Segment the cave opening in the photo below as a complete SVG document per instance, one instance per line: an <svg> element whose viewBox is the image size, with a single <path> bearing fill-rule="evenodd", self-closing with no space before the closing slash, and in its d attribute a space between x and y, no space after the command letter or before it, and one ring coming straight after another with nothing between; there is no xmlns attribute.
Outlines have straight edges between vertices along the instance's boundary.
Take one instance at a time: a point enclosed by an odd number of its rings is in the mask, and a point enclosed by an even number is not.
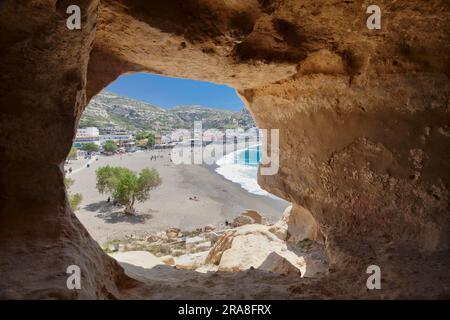
<svg viewBox="0 0 450 320"><path fill-rule="evenodd" d="M71 150L66 160L64 169L69 202L75 214L90 234L106 252L123 264L143 267L149 269L160 264L202 272L217 271L242 271L251 268L260 268L284 274L313 275L317 271L306 271L305 252L309 251L322 258L322 267L316 260L314 269L325 270L326 258L322 246L306 238L288 244L286 240L288 232L286 222L281 223L283 214L291 210L290 203L262 189L257 182L258 166L262 158L264 142L263 130L258 129L242 101L231 87L200 81L167 77L144 73L135 73L120 76L91 99L81 115ZM234 266L221 257L228 248L222 247L219 254L217 242L230 235L241 232L239 228L245 225L256 238L246 242L248 247L231 250L235 260L244 260L251 251L255 258L248 261L233 261ZM282 258L290 262L291 268L280 268L275 261ZM266 246L257 247L261 234ZM139 184L144 185L146 180L149 186L139 189ZM194 161L198 153L202 161Z"/></svg>

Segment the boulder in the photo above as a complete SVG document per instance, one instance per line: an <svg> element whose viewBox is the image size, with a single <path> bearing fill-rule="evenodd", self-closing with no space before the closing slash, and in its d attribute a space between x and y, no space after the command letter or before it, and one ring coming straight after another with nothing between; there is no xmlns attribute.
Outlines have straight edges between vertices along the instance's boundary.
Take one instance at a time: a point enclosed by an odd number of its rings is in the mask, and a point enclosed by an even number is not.
<svg viewBox="0 0 450 320"><path fill-rule="evenodd" d="M252 210L246 210L240 214L243 216L247 216L253 219L255 224L256 223L261 224L263 219L262 215L257 212L258 211Z"/></svg>
<svg viewBox="0 0 450 320"><path fill-rule="evenodd" d="M175 260L173 256L167 255L169 256L166 256L160 257L160 259L164 264L169 265L175 265Z"/></svg>
<svg viewBox="0 0 450 320"><path fill-rule="evenodd" d="M218 270L218 266L212 265L201 265L201 266L195 269L195 271L200 273L217 272Z"/></svg>
<svg viewBox="0 0 450 320"><path fill-rule="evenodd" d="M254 224L255 222L252 217L247 216L239 215L241 216L237 216L233 221L233 223L234 227L238 227L249 224Z"/></svg>
<svg viewBox="0 0 450 320"><path fill-rule="evenodd" d="M110 254L110 256L117 260L120 263L125 263L137 266L148 269L150 269L158 265L162 265L163 263L160 258L157 257L149 252L145 251L129 251L127 252L121 252Z"/></svg>
<svg viewBox="0 0 450 320"><path fill-rule="evenodd" d="M157 237L162 240L168 240L168 237L166 232L162 231L160 233L159 231L156 235L156 237Z"/></svg>
<svg viewBox="0 0 450 320"><path fill-rule="evenodd" d="M178 228L173 227L168 229L167 228L166 233L174 232L175 233L179 233L181 230Z"/></svg>
<svg viewBox="0 0 450 320"><path fill-rule="evenodd" d="M292 274L302 275L305 271L306 266L303 257L298 256L287 248L286 242L281 240L270 231L268 226L257 224L252 224L229 230L221 237L211 249L205 261L206 264L210 264L217 265L219 271L237 272L253 268L276 273L293 275Z"/></svg>
<svg viewBox="0 0 450 320"><path fill-rule="evenodd" d="M304 264L305 264L303 259L294 255L286 256L287 255L282 255L278 252L273 251L269 254L263 262L258 268L260 270L277 273L284 275L294 275L301 276L305 271Z"/></svg>
<svg viewBox="0 0 450 320"><path fill-rule="evenodd" d="M118 251L119 249L119 243L112 243L108 245L108 247L109 251L114 252Z"/></svg>
<svg viewBox="0 0 450 320"><path fill-rule="evenodd" d="M215 230L215 226L211 224L207 224L209 225L204 226L203 231L206 232L210 232L214 230Z"/></svg>
<svg viewBox="0 0 450 320"><path fill-rule="evenodd" d="M207 241L203 242L196 244L194 248L196 252L204 251L208 251L211 247L212 245L211 241Z"/></svg>
<svg viewBox="0 0 450 320"><path fill-rule="evenodd" d="M208 254L207 250L204 252L194 253L190 254L186 254L175 258L175 267L178 269L182 269L193 270L203 265Z"/></svg>
<svg viewBox="0 0 450 320"><path fill-rule="evenodd" d="M294 205L286 208L281 219L268 230L281 239L289 242L296 243L305 239L308 239L321 242L323 241L323 236L316 221L308 210L298 205Z"/></svg>
<svg viewBox="0 0 450 320"><path fill-rule="evenodd" d="M180 229L176 228L170 228L166 230L166 234L168 239L174 239L178 238L180 231Z"/></svg>
<svg viewBox="0 0 450 320"><path fill-rule="evenodd" d="M152 243L150 242L155 242L159 240L159 237L155 235L151 234L153 235L149 235L145 237L145 239L146 241Z"/></svg>
<svg viewBox="0 0 450 320"><path fill-rule="evenodd" d="M168 234L167 232L167 236L169 240L173 240L177 238L178 237L178 233L173 232L169 232Z"/></svg>
<svg viewBox="0 0 450 320"><path fill-rule="evenodd" d="M212 244L216 243L217 241L223 234L222 232L216 232L212 231L207 234L207 238L211 241Z"/></svg>
<svg viewBox="0 0 450 320"><path fill-rule="evenodd" d="M205 238L200 236L196 236L194 237L190 237L186 238L186 243L185 241L186 247L186 249L189 250L191 249L197 244L205 241Z"/></svg>
<svg viewBox="0 0 450 320"><path fill-rule="evenodd" d="M157 246L157 251L159 251L159 255L161 256L170 254L171 250L171 246L170 245L166 243L162 243L161 245Z"/></svg>

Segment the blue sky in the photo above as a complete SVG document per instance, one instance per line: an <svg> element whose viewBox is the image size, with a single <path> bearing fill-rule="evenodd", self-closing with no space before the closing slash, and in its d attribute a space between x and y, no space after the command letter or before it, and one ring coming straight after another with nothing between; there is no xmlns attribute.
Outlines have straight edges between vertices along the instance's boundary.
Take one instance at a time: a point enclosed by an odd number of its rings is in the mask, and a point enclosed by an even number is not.
<svg viewBox="0 0 450 320"><path fill-rule="evenodd" d="M180 105L201 105L219 109L240 110L245 106L236 93L235 89L224 85L219 85L207 82L193 80L165 77L151 74L139 73L131 75L124 75L120 77L106 88L108 91L135 99L140 100L165 108L171 108Z"/></svg>

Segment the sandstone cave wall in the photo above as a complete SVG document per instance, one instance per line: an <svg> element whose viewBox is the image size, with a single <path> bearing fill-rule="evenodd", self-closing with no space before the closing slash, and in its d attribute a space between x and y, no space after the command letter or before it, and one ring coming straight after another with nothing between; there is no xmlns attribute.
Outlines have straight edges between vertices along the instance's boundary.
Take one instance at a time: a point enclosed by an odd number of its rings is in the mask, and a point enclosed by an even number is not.
<svg viewBox="0 0 450 320"><path fill-rule="evenodd" d="M379 264L387 270L388 285L413 292L420 282L403 285L411 274L440 284L448 273L448 259L441 257L449 250L450 104L450 7L448 1L376 1L382 9L382 30L369 30L365 27L367 1L298 1L294 0L238 1L190 0L186 1L89 0L66 1L46 0L17 2L6 0L0 6L0 61L2 67L0 93L0 267L4 278L1 291L3 297L114 297L130 282L115 263L105 256L68 209L63 183L62 164L70 148L80 114L90 98L122 73L141 71L225 83L238 89L260 128L280 128L280 170L276 176L259 176L260 184L267 190L308 210L317 222L324 236L331 262L331 270L360 278L369 263ZM73 296L65 290L65 268L75 260L86 270L88 287ZM82 30L70 31L65 27L66 9L69 4L78 4L83 9ZM435 292L447 291L442 285Z"/></svg>

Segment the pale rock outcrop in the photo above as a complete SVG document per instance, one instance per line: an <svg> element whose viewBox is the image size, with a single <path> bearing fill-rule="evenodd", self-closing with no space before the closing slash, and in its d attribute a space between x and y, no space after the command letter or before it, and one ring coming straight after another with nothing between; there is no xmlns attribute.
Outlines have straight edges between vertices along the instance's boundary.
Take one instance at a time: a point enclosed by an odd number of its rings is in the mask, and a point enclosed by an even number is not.
<svg viewBox="0 0 450 320"><path fill-rule="evenodd" d="M108 250L111 252L115 252L119 250L119 244L117 243L112 243L108 245Z"/></svg>
<svg viewBox="0 0 450 320"><path fill-rule="evenodd" d="M170 228L166 230L166 234L169 239L175 239L179 236L180 230L181 229L175 228Z"/></svg>
<svg viewBox="0 0 450 320"><path fill-rule="evenodd" d="M203 242L197 243L193 249L197 252L204 251L208 251L211 247L212 245L211 241L205 241Z"/></svg>
<svg viewBox="0 0 450 320"><path fill-rule="evenodd" d="M130 264L144 268L150 269L158 265L163 265L164 263L162 260L149 252L145 251L129 251L125 252L121 252L110 254L111 258L112 257L120 263L126 263Z"/></svg>
<svg viewBox="0 0 450 320"><path fill-rule="evenodd" d="M200 236L196 236L194 237L190 237L186 238L185 245L186 249L189 250L193 248L197 245L206 241L206 240L204 237Z"/></svg>
<svg viewBox="0 0 450 320"><path fill-rule="evenodd" d="M296 275L301 276L303 271L305 274L305 268L303 268L304 262L302 258L298 259L294 258L289 259L275 251L273 251L268 255L263 262L257 269L286 275Z"/></svg>
<svg viewBox="0 0 450 320"><path fill-rule="evenodd" d="M218 266L209 264L207 265L204 264L194 270L197 272L202 273L217 272L218 270Z"/></svg>
<svg viewBox="0 0 450 320"><path fill-rule="evenodd" d="M207 238L209 239L212 244L214 244L223 234L223 232L218 232L212 231L207 234Z"/></svg>
<svg viewBox="0 0 450 320"><path fill-rule="evenodd" d="M177 269L181 269L194 270L203 265L204 265L206 258L208 254L208 251L194 253L182 255L175 258L175 266Z"/></svg>
<svg viewBox="0 0 450 320"><path fill-rule="evenodd" d="M276 235L281 239L289 242L296 243L305 239L323 242L323 236L317 223L312 216L309 211L302 207L294 204L286 208L280 220L272 226L271 225L270 231Z"/></svg>
<svg viewBox="0 0 450 320"><path fill-rule="evenodd" d="M252 217L242 215L238 215L233 221L233 226L236 227L237 227L249 224L254 224L255 222Z"/></svg>
<svg viewBox="0 0 450 320"><path fill-rule="evenodd" d="M318 268L313 263L309 265L303 256L299 256L288 248L285 242L269 231L269 226L257 224L243 226L227 231L222 238L220 238L210 251L204 263L218 265L218 271L237 272L253 268L265 271L291 275L296 274L303 276L313 276Z"/></svg>
<svg viewBox="0 0 450 320"><path fill-rule="evenodd" d="M167 255L169 256L164 256L160 257L160 259L164 264L169 265L173 265L175 264L175 260L173 256Z"/></svg>
<svg viewBox="0 0 450 320"><path fill-rule="evenodd" d="M215 230L216 227L212 224L209 224L205 226L204 225L203 232L210 232L214 230Z"/></svg>
<svg viewBox="0 0 450 320"><path fill-rule="evenodd" d="M263 220L263 219L262 215L257 212L258 211L252 210L246 210L240 214L243 216L247 216L253 219L254 223L261 224Z"/></svg>

